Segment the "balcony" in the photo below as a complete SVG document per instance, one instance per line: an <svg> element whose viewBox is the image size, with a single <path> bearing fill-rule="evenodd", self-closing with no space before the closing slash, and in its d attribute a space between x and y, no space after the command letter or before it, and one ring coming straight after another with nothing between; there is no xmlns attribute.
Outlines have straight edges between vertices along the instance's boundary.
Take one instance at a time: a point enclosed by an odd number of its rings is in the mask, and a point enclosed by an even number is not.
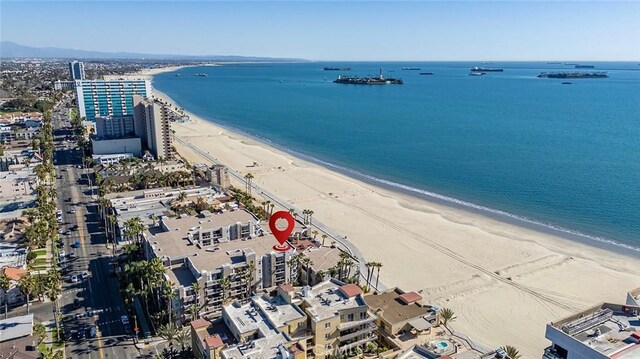
<svg viewBox="0 0 640 359"><path fill-rule="evenodd" d="M341 335L338 338L341 342L361 336L368 333L374 332L378 327L375 325L371 325L367 327L359 330Z"/></svg>
<svg viewBox="0 0 640 359"><path fill-rule="evenodd" d="M543 356L544 359L566 359L566 357L562 356L552 347L549 347L545 348Z"/></svg>
<svg viewBox="0 0 640 359"><path fill-rule="evenodd" d="M363 345L367 343L375 341L378 337L374 334L372 334L362 339L346 344L341 344L340 346L340 350L347 351L361 345Z"/></svg>
<svg viewBox="0 0 640 359"><path fill-rule="evenodd" d="M338 325L338 329L341 331L356 327L357 326L363 325L375 321L376 317L376 316L370 313L368 313L368 318L365 319L346 322L343 322Z"/></svg>

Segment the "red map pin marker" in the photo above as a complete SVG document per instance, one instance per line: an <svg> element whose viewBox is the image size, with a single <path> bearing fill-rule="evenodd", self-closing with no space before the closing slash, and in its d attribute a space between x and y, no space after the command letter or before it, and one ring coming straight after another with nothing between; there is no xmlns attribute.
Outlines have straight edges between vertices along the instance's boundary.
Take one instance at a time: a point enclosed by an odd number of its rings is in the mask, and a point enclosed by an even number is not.
<svg viewBox="0 0 640 359"><path fill-rule="evenodd" d="M292 249L286 242L293 230L295 225L295 221L293 217L289 212L285 211L279 211L272 214L269 220L269 226L271 231L278 241L280 245L277 245L273 247L274 250L283 252ZM281 230L276 227L276 221L280 219L285 219L287 222L287 226L285 229Z"/></svg>

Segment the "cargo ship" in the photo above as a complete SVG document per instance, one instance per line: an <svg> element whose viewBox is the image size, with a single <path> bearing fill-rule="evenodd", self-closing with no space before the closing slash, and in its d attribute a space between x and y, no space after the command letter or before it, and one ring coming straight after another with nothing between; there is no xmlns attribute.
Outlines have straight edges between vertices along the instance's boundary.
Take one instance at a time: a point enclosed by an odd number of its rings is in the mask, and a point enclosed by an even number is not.
<svg viewBox="0 0 640 359"><path fill-rule="evenodd" d="M324 67L323 70L326 71L349 71L352 69L349 67L342 68L334 67Z"/></svg>
<svg viewBox="0 0 640 359"><path fill-rule="evenodd" d="M421 69L417 67L403 67L402 70L418 71Z"/></svg>
<svg viewBox="0 0 640 359"><path fill-rule="evenodd" d="M419 75L433 75L433 72L420 72Z"/></svg>
<svg viewBox="0 0 640 359"><path fill-rule="evenodd" d="M362 78L349 76L345 77L339 75L337 79L332 82L336 83L343 84L368 85L375 85L398 84L403 84L403 80L398 78L384 78L382 69L380 69L380 73L378 77L364 77Z"/></svg>
<svg viewBox="0 0 640 359"><path fill-rule="evenodd" d="M589 73L585 72L553 72L549 73L547 72L543 72L536 77L543 78L550 78L569 79L592 78L608 78L607 72L593 72Z"/></svg>
<svg viewBox="0 0 640 359"><path fill-rule="evenodd" d="M470 71L473 72L501 72L505 71L501 68L488 68L475 66L473 67L472 67Z"/></svg>
<svg viewBox="0 0 640 359"><path fill-rule="evenodd" d="M595 67L592 65L575 65L575 68L579 69L584 68L582 69L593 68Z"/></svg>

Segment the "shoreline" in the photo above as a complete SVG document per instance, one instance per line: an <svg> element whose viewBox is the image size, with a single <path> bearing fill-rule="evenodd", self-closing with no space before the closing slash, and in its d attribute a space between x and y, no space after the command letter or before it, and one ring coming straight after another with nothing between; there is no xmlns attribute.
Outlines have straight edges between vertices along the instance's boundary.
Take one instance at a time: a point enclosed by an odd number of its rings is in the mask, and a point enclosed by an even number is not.
<svg viewBox="0 0 640 359"><path fill-rule="evenodd" d="M455 326L475 339L492 345L516 344L527 357L539 354L545 340L540 326L578 309L605 300L623 302L622 292L638 286L637 279L640 272L638 259L627 250L613 251L610 245L579 236L571 238L541 224L531 223L506 215L470 207L426 194L384 183L381 179L353 172L269 142L241 131L209 121L185 110L193 122L171 124L178 135L203 150L210 150L215 157L230 167L245 173L248 158L258 159L263 166L250 169L256 181L290 203L314 209L319 220L342 233L349 235L349 240L370 260L380 260L386 265L380 276L384 283L410 290L420 290L429 302L454 308L459 318ZM549 291L564 299L571 310L541 304L535 297L522 300L520 291L491 277L491 273L472 271L457 258L442 260L447 251L454 252L458 257L509 278L520 284L542 291ZM518 330L497 333L491 332L519 320L521 310L535 323L517 325ZM199 157L185 147L175 144L181 154L195 162ZM344 190L334 197L327 195L326 189L335 186ZM434 278L406 278L408 273L432 274ZM171 98L154 88L156 97L175 104ZM603 282L615 277L616 285L601 289ZM176 68L154 69L154 74L176 71ZM389 219L372 214L372 209L389 214ZM292 181L290 189L280 185L285 180ZM391 244L380 237L399 238ZM489 325L478 318L486 318L493 315ZM469 295L474 295L475 303L469 303ZM509 318L502 318L504 310L510 314ZM517 308L507 309L519 300ZM498 300L496 292L506 297ZM566 299L577 295L580 299ZM315 180L316 186L308 185Z"/></svg>

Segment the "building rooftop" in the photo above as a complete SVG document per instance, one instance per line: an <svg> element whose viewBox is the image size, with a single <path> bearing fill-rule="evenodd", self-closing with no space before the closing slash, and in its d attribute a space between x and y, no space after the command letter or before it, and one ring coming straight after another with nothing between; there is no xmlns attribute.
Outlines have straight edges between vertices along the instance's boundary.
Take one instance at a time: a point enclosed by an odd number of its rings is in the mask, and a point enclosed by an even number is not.
<svg viewBox="0 0 640 359"><path fill-rule="evenodd" d="M605 303L559 321L549 324L578 341L602 354L612 358L636 358L640 353L640 341L633 339L632 335L640 331L640 321L637 317L640 313L640 307L628 306Z"/></svg>
<svg viewBox="0 0 640 359"><path fill-rule="evenodd" d="M222 339L219 334L215 334L205 338L204 341L206 345L206 347L210 349L214 349L220 347L224 344Z"/></svg>
<svg viewBox="0 0 640 359"><path fill-rule="evenodd" d="M439 356L435 356L429 351L425 348L419 345L415 345L410 348L398 356L397 359L435 359Z"/></svg>
<svg viewBox="0 0 640 359"><path fill-rule="evenodd" d="M151 245L155 254L159 258L167 257L173 259L188 258L196 269L200 272L205 270L210 271L226 264L234 264L244 262L244 254L253 252L259 257L273 251L273 246L277 244L277 240L271 235L267 235L245 240L239 239L222 242L214 246L202 248L187 237L189 226L193 227L195 217L187 217L177 220L173 219L169 222L170 226L180 225L175 230L164 231L159 227L148 228L145 232L145 236ZM179 280L184 273L178 271L169 274ZM236 216L227 218L240 218Z"/></svg>
<svg viewBox="0 0 640 359"><path fill-rule="evenodd" d="M378 294L368 294L364 296L365 301L372 311L385 320L392 324L403 322L409 320L433 313L430 307L420 305L414 302L408 304L401 299L409 293L405 293L397 288L395 288ZM382 312L378 312L381 308Z"/></svg>
<svg viewBox="0 0 640 359"><path fill-rule="evenodd" d="M2 320L0 320L0 339L2 342L6 341L20 338L32 335L33 326L33 322L34 314L29 314L25 315Z"/></svg>
<svg viewBox="0 0 640 359"><path fill-rule="evenodd" d="M338 315L338 312L345 309L354 308L367 305L360 294L353 297L348 297L340 288L344 284L334 279L330 279L316 285L308 291L307 295L301 298L308 304L306 310L311 317L313 321L321 321Z"/></svg>
<svg viewBox="0 0 640 359"><path fill-rule="evenodd" d="M196 216L190 216L179 218L164 218L163 221L164 225L171 230L176 230L185 233L191 230L204 229L213 229L238 223L245 223L253 221L255 222L259 221L252 214L244 210L239 210L235 211L228 211L217 214L212 214L208 217Z"/></svg>
<svg viewBox="0 0 640 359"><path fill-rule="evenodd" d="M324 271L326 272L330 270L330 268L335 267L340 261L340 256L341 250L337 248L333 248L324 246L326 247L310 247L301 253L305 256L310 258L313 263L312 266L316 273L320 271Z"/></svg>
<svg viewBox="0 0 640 359"><path fill-rule="evenodd" d="M278 296L272 297L264 297L253 298L254 303L277 329L293 321L305 318L307 316L296 305L288 303Z"/></svg>

